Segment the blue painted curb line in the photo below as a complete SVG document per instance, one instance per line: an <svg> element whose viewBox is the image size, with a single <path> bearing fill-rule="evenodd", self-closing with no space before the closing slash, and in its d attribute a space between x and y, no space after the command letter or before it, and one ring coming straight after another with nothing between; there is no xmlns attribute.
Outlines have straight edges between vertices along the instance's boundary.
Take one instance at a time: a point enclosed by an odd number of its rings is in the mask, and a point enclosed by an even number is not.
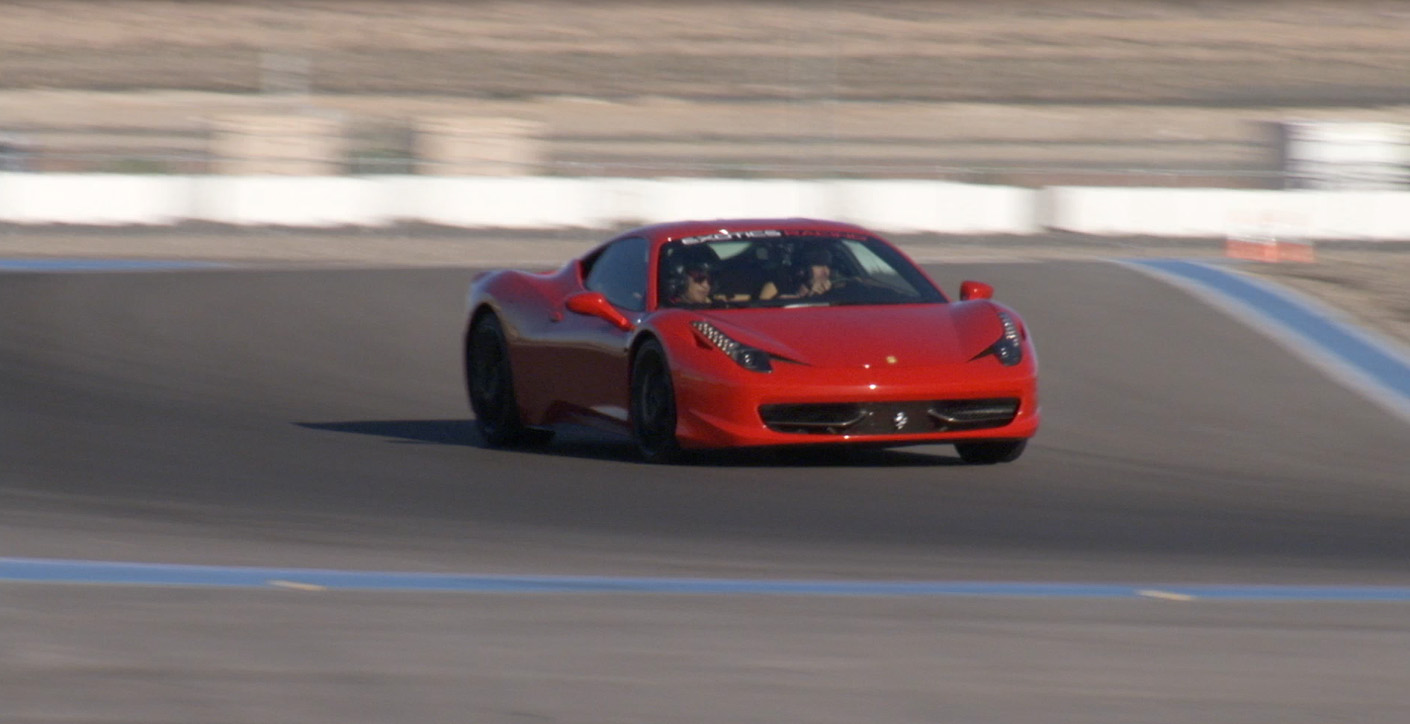
<svg viewBox="0 0 1410 724"><path fill-rule="evenodd" d="M1216 264L1170 259L1155 260L1139 259L1122 262L1151 272L1210 299L1231 313L1272 336L1390 411L1410 421L1410 350L1338 318L1338 313L1278 285L1222 268Z"/></svg>
<svg viewBox="0 0 1410 724"><path fill-rule="evenodd" d="M66 584L362 591L469 593L752 595L864 597L929 597L1134 599L1323 602L1410 602L1410 586L1334 586L1186 584L1170 585L956 581L853 581L713 579L630 577L487 575L206 566L12 558L0 558L0 583Z"/></svg>

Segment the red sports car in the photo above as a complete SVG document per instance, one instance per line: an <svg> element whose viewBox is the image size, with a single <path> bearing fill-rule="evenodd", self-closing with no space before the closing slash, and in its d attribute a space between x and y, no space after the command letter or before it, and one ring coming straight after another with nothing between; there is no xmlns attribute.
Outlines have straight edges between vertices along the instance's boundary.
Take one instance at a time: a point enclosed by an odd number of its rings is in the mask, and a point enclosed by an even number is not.
<svg viewBox="0 0 1410 724"><path fill-rule="evenodd" d="M961 458L973 464L1015 461L1039 426L1036 356L1020 315L991 299L993 288L981 282L963 281L958 301L951 301L922 270L894 246L859 226L804 218L670 222L626 231L554 272L495 271L476 279L469 292L464 354L467 386L478 429L489 446L508 446L547 441L556 423L584 424L627 432L648 461L666 461L689 449L816 444L900 445L953 442Z"/></svg>

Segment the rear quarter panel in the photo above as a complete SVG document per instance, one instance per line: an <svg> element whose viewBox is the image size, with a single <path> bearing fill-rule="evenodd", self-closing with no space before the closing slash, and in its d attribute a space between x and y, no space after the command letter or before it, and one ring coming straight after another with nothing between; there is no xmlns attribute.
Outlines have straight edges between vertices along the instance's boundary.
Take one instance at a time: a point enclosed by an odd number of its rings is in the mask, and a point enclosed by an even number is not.
<svg viewBox="0 0 1410 724"><path fill-rule="evenodd" d="M468 296L469 317L466 330L481 314L492 313L498 316L503 326L508 346L516 395L524 421L531 425L544 424L546 412L562 394L562 379L571 376L553 356L553 347L546 344L556 323L565 313L564 298L582 288L575 261L553 272L537 273L515 270L504 270L493 272L477 280L472 286Z"/></svg>

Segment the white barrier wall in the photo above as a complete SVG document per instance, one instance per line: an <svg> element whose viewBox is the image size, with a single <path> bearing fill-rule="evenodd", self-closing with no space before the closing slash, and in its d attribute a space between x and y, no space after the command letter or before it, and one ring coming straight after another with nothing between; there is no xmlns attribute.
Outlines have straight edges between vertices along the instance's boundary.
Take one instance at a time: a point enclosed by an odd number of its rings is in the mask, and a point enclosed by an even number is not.
<svg viewBox="0 0 1410 724"><path fill-rule="evenodd" d="M1143 235L1177 237L1222 237L1228 235L1275 235L1313 239L1410 240L1410 192L1390 191L1272 191L1254 190L1056 187L1044 190L1049 215L1044 224L1047 228L1097 235Z"/></svg>
<svg viewBox="0 0 1410 724"><path fill-rule="evenodd" d="M857 181L830 182L833 192L830 198L833 212L820 215L843 218L866 227L894 233L918 233L931 232L1026 235L1040 232L1037 215L1040 192L1024 188L962 184L950 182L914 180Z"/></svg>
<svg viewBox="0 0 1410 724"><path fill-rule="evenodd" d="M383 183L354 177L208 176L190 178L190 202L185 219L229 224L327 227L342 226L383 226L391 223L394 219Z"/></svg>
<svg viewBox="0 0 1410 724"><path fill-rule="evenodd" d="M611 225L604 192L588 179L522 177L407 177L385 177L381 190L389 202L389 222L412 222L471 228L516 228L539 229L572 227L605 228Z"/></svg>
<svg viewBox="0 0 1410 724"><path fill-rule="evenodd" d="M168 225L190 218L192 181L185 177L106 175L102 174L40 174L0 173L0 222L26 224L135 225Z"/></svg>
<svg viewBox="0 0 1410 724"><path fill-rule="evenodd" d="M380 226L412 222L471 228L608 228L693 218L808 217L852 220L882 231L907 232L1026 234L1034 231L1035 190L922 181L808 181L786 180L568 178L540 177L327 177L237 176L177 177L99 175L55 175L0 173L0 223L38 224L167 225L189 220L239 225L272 225L297 227Z"/></svg>
<svg viewBox="0 0 1410 724"><path fill-rule="evenodd" d="M613 195L614 210L620 226L688 219L735 218L815 217L828 215L826 190L818 183L783 179L748 180L734 179L651 179L612 185L607 192Z"/></svg>
<svg viewBox="0 0 1410 724"><path fill-rule="evenodd" d="M611 228L682 219L801 216L849 221L886 233L994 234L1027 235L1050 229L1088 234L1215 238L1231 235L1276 235L1308 238L1384 240L1410 239L1410 191L1335 192L1205 189L1056 187L1040 190L919 180L802 181L798 180L568 178L545 177L426 177L148 176L0 173L0 224L170 225L186 221L298 227L378 227L401 223L423 223L468 228Z"/></svg>

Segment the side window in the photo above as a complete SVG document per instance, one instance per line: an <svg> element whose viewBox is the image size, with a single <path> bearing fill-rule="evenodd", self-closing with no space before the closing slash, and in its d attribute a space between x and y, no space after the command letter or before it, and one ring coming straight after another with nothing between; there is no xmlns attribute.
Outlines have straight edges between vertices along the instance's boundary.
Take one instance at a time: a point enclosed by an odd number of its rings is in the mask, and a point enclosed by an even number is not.
<svg viewBox="0 0 1410 724"><path fill-rule="evenodd" d="M629 311L640 311L645 308L648 244L646 238L630 237L615 243L603 250L593 264L584 283L588 290L600 292L615 306Z"/></svg>

